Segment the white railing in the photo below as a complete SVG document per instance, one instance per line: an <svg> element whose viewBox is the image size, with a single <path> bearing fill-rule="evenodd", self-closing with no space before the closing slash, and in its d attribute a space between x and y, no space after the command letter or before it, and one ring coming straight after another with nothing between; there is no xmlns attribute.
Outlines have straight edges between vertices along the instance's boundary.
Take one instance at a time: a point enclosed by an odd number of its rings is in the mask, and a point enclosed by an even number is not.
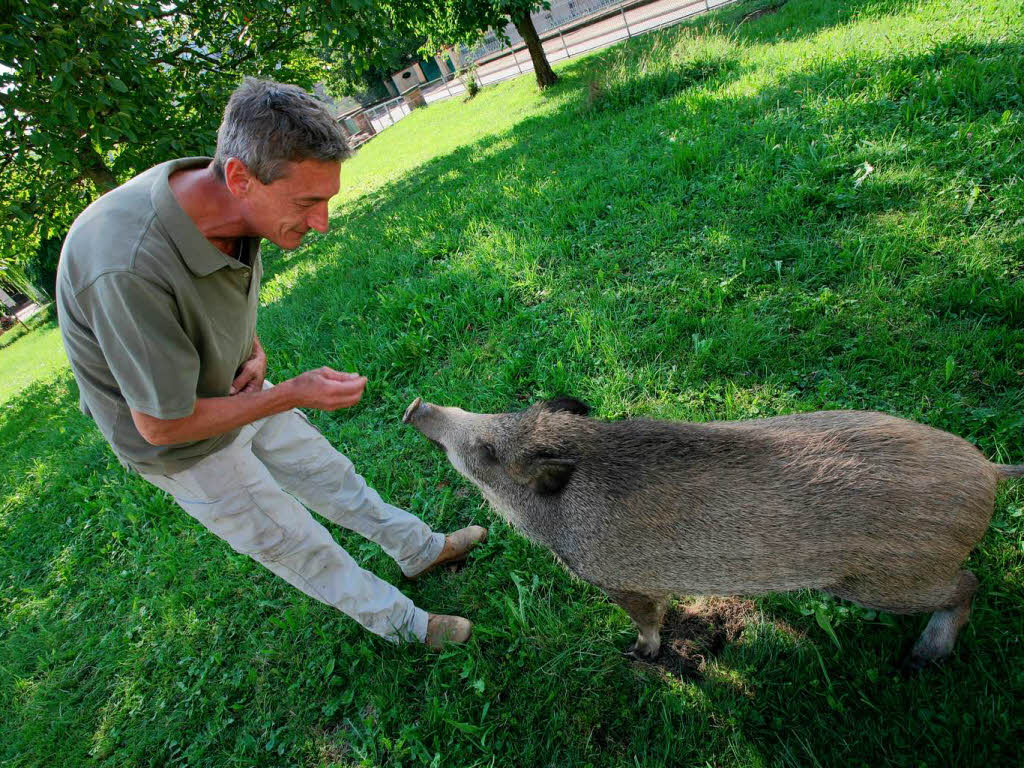
<svg viewBox="0 0 1024 768"><path fill-rule="evenodd" d="M403 98L400 96L367 109L365 113L370 123L378 133L400 120L412 111Z"/></svg>

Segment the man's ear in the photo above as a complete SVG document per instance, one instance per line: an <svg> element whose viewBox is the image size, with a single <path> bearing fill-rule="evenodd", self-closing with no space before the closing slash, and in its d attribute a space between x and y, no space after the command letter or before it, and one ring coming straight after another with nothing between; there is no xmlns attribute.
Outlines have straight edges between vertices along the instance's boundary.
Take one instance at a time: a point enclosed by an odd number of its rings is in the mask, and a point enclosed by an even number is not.
<svg viewBox="0 0 1024 768"><path fill-rule="evenodd" d="M248 195L255 180L255 179L246 166L242 161L234 157L230 157L224 164L225 183L231 193L237 198L244 198Z"/></svg>
<svg viewBox="0 0 1024 768"><path fill-rule="evenodd" d="M568 483L576 467L576 463L573 459L545 456L538 456L528 460L525 469L526 484L540 495L553 495L561 492Z"/></svg>
<svg viewBox="0 0 1024 768"><path fill-rule="evenodd" d="M540 403L544 410L555 412L562 411L582 416L587 416L590 411L590 407L586 404L574 398L564 396L560 396Z"/></svg>

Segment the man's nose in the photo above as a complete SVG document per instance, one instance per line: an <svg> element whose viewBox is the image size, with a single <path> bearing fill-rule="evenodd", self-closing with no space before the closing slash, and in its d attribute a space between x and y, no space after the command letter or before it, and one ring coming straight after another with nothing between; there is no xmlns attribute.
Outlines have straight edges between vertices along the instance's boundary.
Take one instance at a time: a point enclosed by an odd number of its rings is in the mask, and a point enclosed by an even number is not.
<svg viewBox="0 0 1024 768"><path fill-rule="evenodd" d="M314 206L313 210L307 221L308 226L324 234L328 229L328 206L326 200Z"/></svg>

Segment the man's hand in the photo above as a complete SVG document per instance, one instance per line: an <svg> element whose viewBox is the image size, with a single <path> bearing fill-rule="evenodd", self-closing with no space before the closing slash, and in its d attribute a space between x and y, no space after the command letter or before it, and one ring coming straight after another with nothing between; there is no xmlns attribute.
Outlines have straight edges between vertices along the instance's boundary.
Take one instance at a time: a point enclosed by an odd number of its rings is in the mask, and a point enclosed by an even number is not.
<svg viewBox="0 0 1024 768"><path fill-rule="evenodd" d="M253 392L258 392L262 390L267 368L267 357L257 337L254 336L252 353L250 357L241 367L229 391L230 395Z"/></svg>
<svg viewBox="0 0 1024 768"><path fill-rule="evenodd" d="M333 410L350 407L359 402L367 382L366 378L355 374L340 372L324 367L285 381L277 386L262 390L262 372L260 376L260 388L241 397L234 396L197 399L192 415L178 419L164 420L132 409L131 413L136 427L145 440L154 445L178 444L200 440L227 432L248 423L297 407Z"/></svg>
<svg viewBox="0 0 1024 768"><path fill-rule="evenodd" d="M287 389L290 398L296 407L304 407L330 411L353 406L360 401L367 382L366 377L350 373L339 372L327 367L323 367L302 374L279 385Z"/></svg>

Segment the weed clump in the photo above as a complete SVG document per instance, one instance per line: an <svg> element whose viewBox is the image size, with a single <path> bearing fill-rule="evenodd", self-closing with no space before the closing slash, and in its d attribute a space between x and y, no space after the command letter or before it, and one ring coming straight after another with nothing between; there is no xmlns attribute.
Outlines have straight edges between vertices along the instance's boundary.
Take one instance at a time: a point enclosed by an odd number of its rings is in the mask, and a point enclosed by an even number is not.
<svg viewBox="0 0 1024 768"><path fill-rule="evenodd" d="M466 89L467 95L466 101L469 101L477 95L481 88L477 73L477 63L473 63L459 71L458 76Z"/></svg>
<svg viewBox="0 0 1024 768"><path fill-rule="evenodd" d="M719 33L697 33L683 30L676 34L659 37L638 56L632 46L619 46L598 59L587 82L587 89L583 102L584 111L621 111L646 105L674 96L692 88L703 86L713 88L721 84L738 69L733 42Z"/></svg>

